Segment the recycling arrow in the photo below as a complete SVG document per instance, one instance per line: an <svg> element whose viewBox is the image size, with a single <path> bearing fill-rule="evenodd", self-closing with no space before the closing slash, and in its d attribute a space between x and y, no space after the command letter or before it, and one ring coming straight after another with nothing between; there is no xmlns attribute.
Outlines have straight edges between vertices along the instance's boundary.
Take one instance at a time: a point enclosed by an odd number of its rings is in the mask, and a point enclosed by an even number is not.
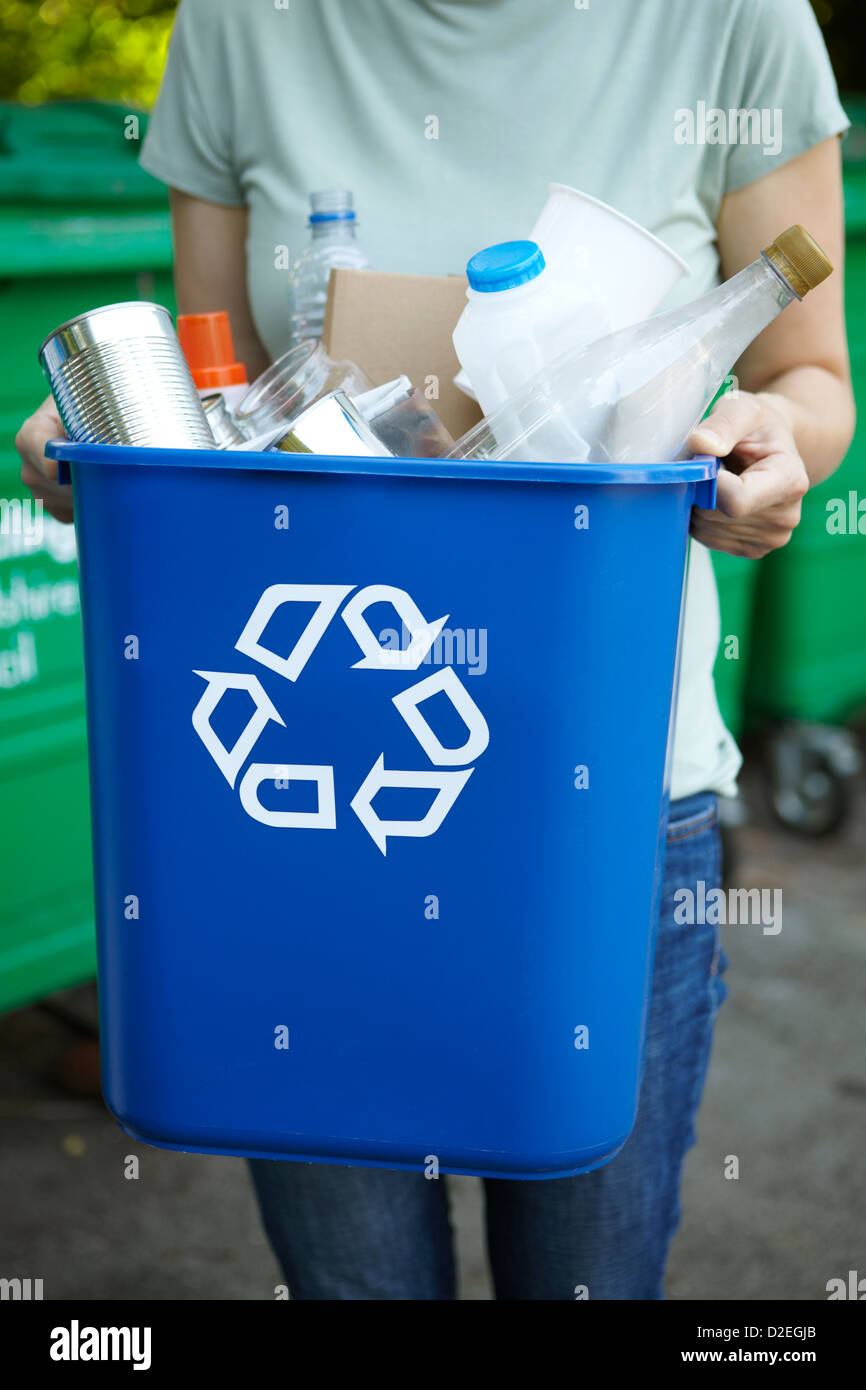
<svg viewBox="0 0 866 1390"><path fill-rule="evenodd" d="M341 585L285 583L269 586L262 594L235 645L236 649L292 682L297 680L346 595L352 591L355 585ZM288 603L305 603L316 602L317 607L288 656L281 656L264 646L260 640L267 626L278 609Z"/></svg>
<svg viewBox="0 0 866 1390"><path fill-rule="evenodd" d="M386 770L384 766L384 754L381 754L359 788L350 804L355 813L383 854L387 854L387 838L396 836L418 838L428 837L438 830L474 769L470 768L460 771L423 771ZM430 789L435 787L437 794L421 821L382 820L377 816L372 804L379 791L386 787Z"/></svg>
<svg viewBox="0 0 866 1390"><path fill-rule="evenodd" d="M273 704L255 675L195 670L194 674L199 676L208 683L192 714L193 727L230 785L234 787L237 774L268 722L273 721L284 727L285 722ZM210 724L210 718L225 693L230 689L246 690L255 705L254 712L231 749L227 749Z"/></svg>
<svg viewBox="0 0 866 1390"><path fill-rule="evenodd" d="M416 670L429 652L439 635L448 615L428 623L406 590L387 585L378 584L368 586L356 593L343 609L342 617L365 656L354 664L353 669L369 669ZM369 626L364 615L367 608L378 603L387 603L391 605L409 635L409 645L404 649L383 647Z"/></svg>

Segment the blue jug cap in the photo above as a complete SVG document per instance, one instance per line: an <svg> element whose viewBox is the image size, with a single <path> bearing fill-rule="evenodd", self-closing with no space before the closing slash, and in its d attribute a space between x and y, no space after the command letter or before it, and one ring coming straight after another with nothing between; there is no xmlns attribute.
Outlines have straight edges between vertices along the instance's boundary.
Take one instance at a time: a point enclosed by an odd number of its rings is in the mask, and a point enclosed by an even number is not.
<svg viewBox="0 0 866 1390"><path fill-rule="evenodd" d="M539 246L531 240L516 240L491 246L473 255L467 263L467 276L471 289L482 292L494 292L516 287L537 277L545 267L544 256Z"/></svg>

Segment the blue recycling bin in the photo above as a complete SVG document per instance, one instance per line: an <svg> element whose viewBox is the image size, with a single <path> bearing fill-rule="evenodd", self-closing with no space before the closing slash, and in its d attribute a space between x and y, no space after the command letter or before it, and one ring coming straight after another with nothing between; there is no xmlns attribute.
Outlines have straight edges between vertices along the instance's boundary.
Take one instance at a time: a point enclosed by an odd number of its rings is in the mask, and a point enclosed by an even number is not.
<svg viewBox="0 0 866 1390"><path fill-rule="evenodd" d="M610 1159L627 1138L635 1116L664 843L668 763L690 506L713 504L717 463L705 458L651 466L551 465L141 449L56 442L48 451L70 466L79 541L94 836L104 1093L113 1114L133 1138L175 1149L530 1179L576 1175Z"/></svg>

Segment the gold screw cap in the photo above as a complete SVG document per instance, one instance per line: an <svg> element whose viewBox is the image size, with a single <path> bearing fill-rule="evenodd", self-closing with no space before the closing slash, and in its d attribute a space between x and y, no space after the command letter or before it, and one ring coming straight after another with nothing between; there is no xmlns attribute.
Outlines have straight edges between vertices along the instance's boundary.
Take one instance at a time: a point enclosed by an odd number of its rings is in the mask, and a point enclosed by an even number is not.
<svg viewBox="0 0 866 1390"><path fill-rule="evenodd" d="M810 234L800 224L788 228L767 247L763 253L786 279L799 297L803 297L831 274L833 265Z"/></svg>

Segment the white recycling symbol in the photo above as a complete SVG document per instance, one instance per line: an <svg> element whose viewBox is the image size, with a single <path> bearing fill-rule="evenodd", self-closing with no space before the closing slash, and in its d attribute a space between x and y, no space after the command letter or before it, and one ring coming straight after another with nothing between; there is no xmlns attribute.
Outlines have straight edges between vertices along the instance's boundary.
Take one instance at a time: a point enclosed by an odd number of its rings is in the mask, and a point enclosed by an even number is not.
<svg viewBox="0 0 866 1390"><path fill-rule="evenodd" d="M352 670L417 670L439 637L448 614L428 623L406 590L376 583L355 591L356 585L286 584L270 585L261 595L235 645L236 650L289 681L296 682L331 623L350 594L341 615L363 656L353 664ZM439 829L475 768L473 764L489 745L489 728L483 715L452 667L446 665L392 697L392 702L433 766L432 770L387 769L382 751L350 801L350 807L385 856L389 837L429 837ZM255 675L205 670L194 671L207 685L192 714L193 728L233 790L243 766L269 721L286 724ZM270 827L298 829L337 829L334 766L250 762L237 788L241 806L250 817ZM316 608L287 657L263 645L262 638L273 616L286 603L316 603ZM385 788L435 789L436 795L421 820L381 820L372 805L378 792ZM315 782L318 800L314 811L272 810L262 805L257 791L264 782ZM211 718L228 690L246 691L254 707L234 746L227 748L211 725ZM467 737L459 747L446 747L431 727L419 706L438 692L446 696L465 727ZM409 637L406 648L383 647L365 619L367 608L387 601L393 608Z"/></svg>

